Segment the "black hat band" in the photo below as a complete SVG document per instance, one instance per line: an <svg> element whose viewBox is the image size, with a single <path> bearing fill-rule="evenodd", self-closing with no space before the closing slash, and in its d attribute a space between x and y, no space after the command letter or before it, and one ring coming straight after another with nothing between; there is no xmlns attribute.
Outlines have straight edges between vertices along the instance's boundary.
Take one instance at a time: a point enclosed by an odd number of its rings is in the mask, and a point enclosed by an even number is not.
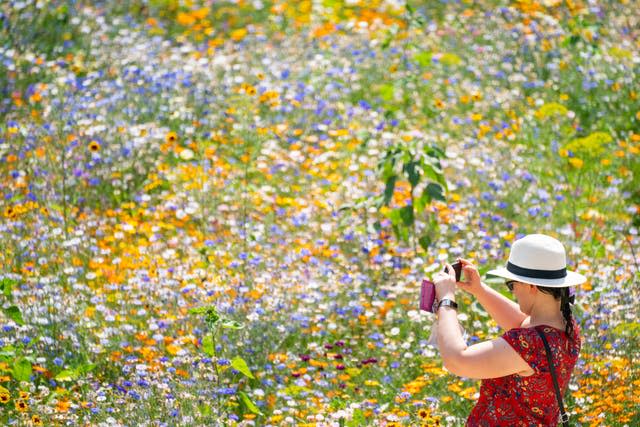
<svg viewBox="0 0 640 427"><path fill-rule="evenodd" d="M531 278L546 279L556 279L563 278L567 276L566 267L558 270L541 270L524 268L508 262L506 269L510 272L514 274Z"/></svg>

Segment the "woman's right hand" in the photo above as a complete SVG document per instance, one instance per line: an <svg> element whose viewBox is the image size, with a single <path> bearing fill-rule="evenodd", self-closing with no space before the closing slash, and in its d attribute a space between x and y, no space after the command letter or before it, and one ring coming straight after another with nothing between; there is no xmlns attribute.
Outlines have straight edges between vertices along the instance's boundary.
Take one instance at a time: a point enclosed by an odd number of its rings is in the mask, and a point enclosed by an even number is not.
<svg viewBox="0 0 640 427"><path fill-rule="evenodd" d="M482 285L479 273L477 269L470 261L460 258L458 259L462 264L462 270L464 277L464 281L457 282L458 287L468 292L474 296L477 296L478 293L482 291Z"/></svg>

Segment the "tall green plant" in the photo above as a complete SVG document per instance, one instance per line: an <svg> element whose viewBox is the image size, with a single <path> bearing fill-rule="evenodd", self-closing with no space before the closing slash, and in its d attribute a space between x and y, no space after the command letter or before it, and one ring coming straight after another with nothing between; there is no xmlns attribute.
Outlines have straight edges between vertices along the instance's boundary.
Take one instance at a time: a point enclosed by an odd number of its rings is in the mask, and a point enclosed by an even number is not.
<svg viewBox="0 0 640 427"><path fill-rule="evenodd" d="M421 149L417 146L399 144L389 148L379 166L380 176L385 185L384 191L380 199L379 208L390 207L397 182L401 180L409 181L410 188L410 201L407 205L384 210L384 215L391 221L392 227L397 237L404 242L411 242L416 254L418 243L425 251L434 239L437 228L437 223L433 214L425 214L425 208L435 200L444 201L447 185L440 164L440 159L444 156L444 152L439 147L432 145ZM417 221L423 220L423 227L419 231Z"/></svg>

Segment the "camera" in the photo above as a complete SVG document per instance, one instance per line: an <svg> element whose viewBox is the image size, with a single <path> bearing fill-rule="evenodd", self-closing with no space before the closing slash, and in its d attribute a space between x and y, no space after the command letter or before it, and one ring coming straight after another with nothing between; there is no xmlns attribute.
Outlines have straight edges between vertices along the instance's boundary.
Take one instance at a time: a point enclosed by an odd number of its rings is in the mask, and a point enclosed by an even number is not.
<svg viewBox="0 0 640 427"><path fill-rule="evenodd" d="M424 279L421 284L420 303L420 310L431 312L434 313L433 306L435 299L435 285L430 280ZM461 277L462 267L462 263L458 261L452 264L452 268L454 269L456 282L460 281ZM449 272L445 266L445 272Z"/></svg>

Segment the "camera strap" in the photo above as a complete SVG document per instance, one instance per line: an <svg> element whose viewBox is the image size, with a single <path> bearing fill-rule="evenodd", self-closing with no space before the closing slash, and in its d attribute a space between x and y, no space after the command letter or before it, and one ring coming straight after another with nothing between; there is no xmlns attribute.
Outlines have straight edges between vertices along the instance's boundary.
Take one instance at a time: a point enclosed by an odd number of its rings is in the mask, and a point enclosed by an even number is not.
<svg viewBox="0 0 640 427"><path fill-rule="evenodd" d="M552 378L556 396L559 406L560 415L559 420L562 423L563 427L569 427L569 415L565 411L563 403L562 394L561 394L554 366L551 355L551 350L546 338L545 334L539 329L535 328L536 332L538 333L542 340L545 347L547 360Z"/></svg>

